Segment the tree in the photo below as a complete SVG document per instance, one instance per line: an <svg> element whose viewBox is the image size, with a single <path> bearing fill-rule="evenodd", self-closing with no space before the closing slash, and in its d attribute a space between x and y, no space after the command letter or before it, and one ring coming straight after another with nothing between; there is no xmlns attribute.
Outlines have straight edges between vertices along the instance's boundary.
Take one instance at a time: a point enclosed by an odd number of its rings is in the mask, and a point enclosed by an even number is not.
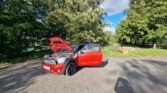
<svg viewBox="0 0 167 93"><path fill-rule="evenodd" d="M82 38L87 38L92 37L96 38L97 42L102 41L103 38L101 38L104 34L104 32L102 30L102 24L100 20L100 16L101 18L103 11L99 7L100 2L101 4L101 0L61 0L54 3L54 7L53 11L49 12L48 16L46 17L45 21L48 27L53 34L64 38L72 42L72 43L77 42Z"/></svg>
<svg viewBox="0 0 167 93"><path fill-rule="evenodd" d="M56 35L75 43L79 42L81 38L84 38L93 37L99 42L102 44L107 44L107 40L109 39L103 39L106 35L106 33L102 31L102 24L100 20L101 17L103 13L103 10L99 8L99 4L100 4L102 0L1 0L0 3L0 56L3 57L9 57L17 55L19 55L23 52L25 52L28 48L32 48L36 47L36 43L37 43L47 36Z"/></svg>
<svg viewBox="0 0 167 93"><path fill-rule="evenodd" d="M0 44L1 48L0 49L0 55L5 56L10 56L8 55L14 56L12 55L18 54L24 49L34 46L34 45L37 40L37 39L41 37L43 33L41 33L45 30L43 27L42 23L38 22L37 21L37 13L40 13L36 11L34 11L38 9L34 7L31 0L1 0L0 3L0 39L1 37Z"/></svg>
<svg viewBox="0 0 167 93"><path fill-rule="evenodd" d="M122 21L117 29L117 33L120 42L135 45L139 45L146 46L147 44L151 44L154 46L158 43L162 42L162 40L166 39L167 31L167 1L163 0L157 0L159 1L151 0L131 0L130 3L130 9L126 12L128 16Z"/></svg>

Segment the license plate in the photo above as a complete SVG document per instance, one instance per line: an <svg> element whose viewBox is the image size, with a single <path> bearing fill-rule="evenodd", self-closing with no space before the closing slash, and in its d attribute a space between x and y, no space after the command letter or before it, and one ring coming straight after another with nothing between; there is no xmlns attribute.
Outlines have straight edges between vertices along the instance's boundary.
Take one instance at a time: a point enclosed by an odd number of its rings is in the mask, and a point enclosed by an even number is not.
<svg viewBox="0 0 167 93"><path fill-rule="evenodd" d="M50 70L50 67L46 66L43 66L44 69L49 70Z"/></svg>

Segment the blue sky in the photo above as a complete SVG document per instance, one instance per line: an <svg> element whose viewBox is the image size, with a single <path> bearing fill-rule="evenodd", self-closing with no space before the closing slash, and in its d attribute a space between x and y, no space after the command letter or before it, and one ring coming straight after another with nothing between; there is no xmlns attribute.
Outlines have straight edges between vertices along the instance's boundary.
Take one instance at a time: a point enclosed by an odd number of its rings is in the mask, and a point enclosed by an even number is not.
<svg viewBox="0 0 167 93"><path fill-rule="evenodd" d="M126 14L124 14L124 10L129 9L129 5L127 4L129 4L129 0L104 0L104 2L99 6L104 9L104 11L108 14L104 16L103 15L104 20L107 20L111 23L112 27L104 27L105 30L115 32L115 29L118 24L119 24L122 19L126 17Z"/></svg>
<svg viewBox="0 0 167 93"><path fill-rule="evenodd" d="M125 15L123 12L118 13L113 15L107 15L103 17L104 19L110 21L112 25L112 26L116 27L122 19L126 17L126 13Z"/></svg>

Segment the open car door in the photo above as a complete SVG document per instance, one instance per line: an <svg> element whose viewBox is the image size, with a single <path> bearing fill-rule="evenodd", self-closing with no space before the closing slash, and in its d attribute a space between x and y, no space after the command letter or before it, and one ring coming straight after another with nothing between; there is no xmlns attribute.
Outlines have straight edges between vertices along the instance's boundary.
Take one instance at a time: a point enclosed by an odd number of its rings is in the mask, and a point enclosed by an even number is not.
<svg viewBox="0 0 167 93"><path fill-rule="evenodd" d="M99 66L102 62L102 53L100 49L100 45L96 44L86 44L78 53L77 62L78 66Z"/></svg>

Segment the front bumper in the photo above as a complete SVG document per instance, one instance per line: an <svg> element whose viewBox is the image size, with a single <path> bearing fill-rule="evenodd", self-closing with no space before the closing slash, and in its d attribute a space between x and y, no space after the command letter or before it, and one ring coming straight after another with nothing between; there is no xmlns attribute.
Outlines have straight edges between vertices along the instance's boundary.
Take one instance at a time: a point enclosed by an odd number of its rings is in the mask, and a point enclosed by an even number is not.
<svg viewBox="0 0 167 93"><path fill-rule="evenodd" d="M49 64L42 62L42 67L44 72L50 73L61 74L63 70L64 66L64 64L56 64L52 65L54 64Z"/></svg>

